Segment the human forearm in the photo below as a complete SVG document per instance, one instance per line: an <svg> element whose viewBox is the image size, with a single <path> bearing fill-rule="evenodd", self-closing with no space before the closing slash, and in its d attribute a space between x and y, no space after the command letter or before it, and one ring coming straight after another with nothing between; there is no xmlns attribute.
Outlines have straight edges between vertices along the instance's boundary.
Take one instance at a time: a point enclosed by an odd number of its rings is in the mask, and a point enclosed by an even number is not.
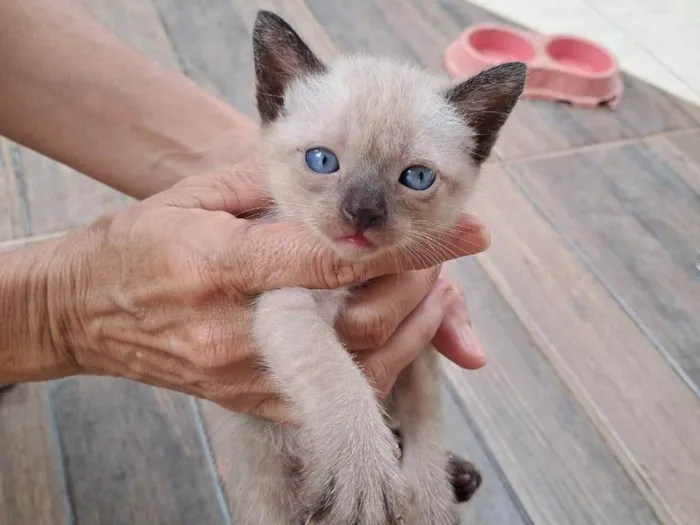
<svg viewBox="0 0 700 525"><path fill-rule="evenodd" d="M66 252L62 248L68 239L58 239L17 251L0 253L0 383L9 383L52 379L69 375L75 372L74 362L59 342L62 322L50 306L50 302L57 302L55 295L64 293L62 275L67 265Z"/></svg>
<svg viewBox="0 0 700 525"><path fill-rule="evenodd" d="M0 3L0 134L64 163L134 197L142 198L163 190L190 174L225 169L249 156L257 141L257 128L250 120L225 103L208 94L184 76L161 67L135 52L86 14L72 0L7 0Z"/></svg>

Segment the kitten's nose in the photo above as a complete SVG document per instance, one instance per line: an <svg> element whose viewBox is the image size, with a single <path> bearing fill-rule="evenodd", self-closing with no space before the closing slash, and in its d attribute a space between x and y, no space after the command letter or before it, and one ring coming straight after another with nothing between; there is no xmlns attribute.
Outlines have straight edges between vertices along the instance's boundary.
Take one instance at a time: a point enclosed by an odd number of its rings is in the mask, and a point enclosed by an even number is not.
<svg viewBox="0 0 700 525"><path fill-rule="evenodd" d="M385 222L387 215L387 205L384 199L373 199L369 200L348 198L343 204L341 208L344 217L359 230L363 230L381 225Z"/></svg>

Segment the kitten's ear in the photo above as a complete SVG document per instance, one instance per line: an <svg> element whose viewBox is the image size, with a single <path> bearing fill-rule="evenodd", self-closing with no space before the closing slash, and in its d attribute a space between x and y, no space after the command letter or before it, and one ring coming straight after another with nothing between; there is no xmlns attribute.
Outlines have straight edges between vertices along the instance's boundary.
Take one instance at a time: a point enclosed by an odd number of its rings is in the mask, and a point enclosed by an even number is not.
<svg viewBox="0 0 700 525"><path fill-rule="evenodd" d="M447 100L454 105L475 133L475 145L471 156L477 164L483 163L490 154L499 132L519 98L525 86L527 67L523 62L512 62L496 66L483 71L471 78L449 89L446 94Z"/></svg>
<svg viewBox="0 0 700 525"><path fill-rule="evenodd" d="M255 71L257 80L256 93L258 108L263 123L274 120L282 113L284 105L284 92L295 79L303 75L323 73L327 68L313 53L290 26L280 16L268 11L260 10L257 15L253 31L253 44Z"/></svg>

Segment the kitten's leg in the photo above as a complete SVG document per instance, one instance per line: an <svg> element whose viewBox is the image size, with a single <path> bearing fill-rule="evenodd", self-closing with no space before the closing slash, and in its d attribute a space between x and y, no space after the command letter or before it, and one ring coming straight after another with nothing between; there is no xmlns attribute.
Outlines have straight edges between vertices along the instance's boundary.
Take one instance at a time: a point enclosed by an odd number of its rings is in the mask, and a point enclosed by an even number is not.
<svg viewBox="0 0 700 525"><path fill-rule="evenodd" d="M462 457L451 452L447 452L447 469L448 475L452 488L457 503L464 503L470 500L476 492L480 486L482 481L482 475L478 468L470 461ZM401 454L403 453L403 437L399 428L397 426L393 431L397 440Z"/></svg>
<svg viewBox="0 0 700 525"><path fill-rule="evenodd" d="M229 481L227 488L234 494L229 504L233 523L251 525L289 525L290 517L298 506L297 496L298 470L296 461L298 454L293 427L280 425L241 414L231 413L217 431L223 434L234 444L230 464L219 465L219 469L232 469L235 475L226 477Z"/></svg>
<svg viewBox="0 0 700 525"><path fill-rule="evenodd" d="M407 525L455 525L459 523L457 504L448 469L448 454L444 448L442 424L441 397L441 384L438 358L436 351L430 348L401 373L392 393L392 400L394 407L394 415L398 419L403 440L402 469L405 474L411 502Z"/></svg>
<svg viewBox="0 0 700 525"><path fill-rule="evenodd" d="M482 480L482 475L478 468L471 462L466 459L452 453L448 453L448 474L457 503L463 503L469 501L480 487Z"/></svg>
<svg viewBox="0 0 700 525"><path fill-rule="evenodd" d="M282 393L290 400L300 425L298 436L301 444L308 454L304 459L304 497L307 507L299 518L300 522L341 525L395 525L399 522L404 492L402 477L398 462L396 441L385 421L373 390L338 338L332 323L336 312L330 312L327 304L320 304L329 296L303 289L285 289L264 294L258 301L254 325L255 335L270 371Z"/></svg>

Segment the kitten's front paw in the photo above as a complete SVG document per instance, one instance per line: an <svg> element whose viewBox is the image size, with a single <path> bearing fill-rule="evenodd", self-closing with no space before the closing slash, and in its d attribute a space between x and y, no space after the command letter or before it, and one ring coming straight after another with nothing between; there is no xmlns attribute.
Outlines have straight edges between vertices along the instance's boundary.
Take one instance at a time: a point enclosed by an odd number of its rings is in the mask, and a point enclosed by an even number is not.
<svg viewBox="0 0 700 525"><path fill-rule="evenodd" d="M414 486L414 494L421 494L414 501L413 515L407 525L460 525L460 518L457 505L471 499L481 484L482 477L480 472L470 461L451 453L447 453L447 464L438 468L434 466L433 475L423 474Z"/></svg>
<svg viewBox="0 0 700 525"><path fill-rule="evenodd" d="M303 525L404 525L404 516L406 491L397 456L395 443L387 432L386 439L379 438L363 444L357 443L343 451L343 457L328 458L307 470L305 482L306 492L304 500L308 502L299 522Z"/></svg>
<svg viewBox="0 0 700 525"><path fill-rule="evenodd" d="M436 471L435 476L423 478L413 486L413 504L407 520L407 525L460 525L460 518L457 505L455 500L450 482L444 474L444 469L440 477Z"/></svg>
<svg viewBox="0 0 700 525"><path fill-rule="evenodd" d="M482 480L482 474L473 463L459 456L449 453L447 470L456 500L459 504L469 501L480 487Z"/></svg>

